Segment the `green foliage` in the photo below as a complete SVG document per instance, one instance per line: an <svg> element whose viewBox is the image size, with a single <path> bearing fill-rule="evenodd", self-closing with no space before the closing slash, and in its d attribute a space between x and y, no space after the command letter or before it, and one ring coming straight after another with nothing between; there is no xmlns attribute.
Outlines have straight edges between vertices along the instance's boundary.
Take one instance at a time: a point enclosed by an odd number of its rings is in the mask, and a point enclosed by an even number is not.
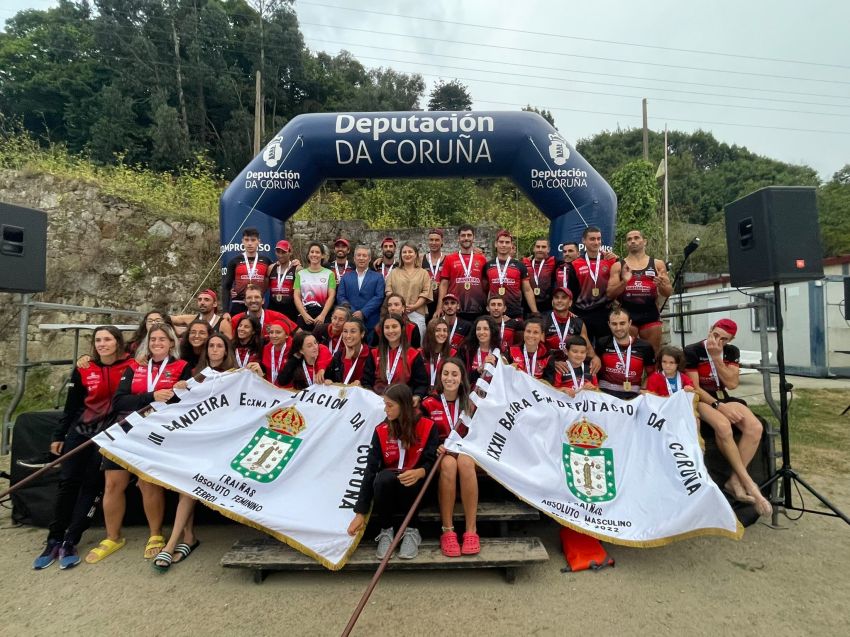
<svg viewBox="0 0 850 637"><path fill-rule="evenodd" d="M850 163L834 174L833 178L820 189L818 199L819 217L824 254L831 255L850 254Z"/></svg>
<svg viewBox="0 0 850 637"><path fill-rule="evenodd" d="M538 109L530 105L527 105L520 110L524 111L536 113L540 115L550 124L557 129L555 122L554 117L550 111L543 109Z"/></svg>
<svg viewBox="0 0 850 637"><path fill-rule="evenodd" d="M44 365L35 367L28 371L27 378L27 383L23 397L13 413L13 419L23 412L53 409L57 401L58 387L52 387L50 382L51 366ZM4 414L12 398L12 392L4 392L0 399L0 413Z"/></svg>
<svg viewBox="0 0 850 637"><path fill-rule="evenodd" d="M471 110L472 102L472 98L467 87L458 80L454 80L447 82L439 80L432 91L428 104L428 110L433 111L464 111Z"/></svg>
<svg viewBox="0 0 850 637"><path fill-rule="evenodd" d="M618 197L617 240L615 249L620 254L626 254L624 239L626 233L631 230L640 230L649 243L654 243L662 237L662 229L658 213L660 194L654 175L655 171L650 163L639 158L628 163L613 173L610 183Z"/></svg>

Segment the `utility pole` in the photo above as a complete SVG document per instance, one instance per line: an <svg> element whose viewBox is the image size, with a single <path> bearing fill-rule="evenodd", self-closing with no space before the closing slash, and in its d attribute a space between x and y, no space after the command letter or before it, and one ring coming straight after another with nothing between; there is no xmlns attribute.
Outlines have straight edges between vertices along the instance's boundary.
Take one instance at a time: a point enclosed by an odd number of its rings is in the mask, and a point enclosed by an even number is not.
<svg viewBox="0 0 850 637"><path fill-rule="evenodd" d="M645 161L649 161L648 144L648 124L647 103L647 99L643 97L642 104L643 134L643 158Z"/></svg>
<svg viewBox="0 0 850 637"><path fill-rule="evenodd" d="M257 70L256 74L255 97L254 132L253 152L255 156L260 152L264 130L264 113L262 93L261 71Z"/></svg>

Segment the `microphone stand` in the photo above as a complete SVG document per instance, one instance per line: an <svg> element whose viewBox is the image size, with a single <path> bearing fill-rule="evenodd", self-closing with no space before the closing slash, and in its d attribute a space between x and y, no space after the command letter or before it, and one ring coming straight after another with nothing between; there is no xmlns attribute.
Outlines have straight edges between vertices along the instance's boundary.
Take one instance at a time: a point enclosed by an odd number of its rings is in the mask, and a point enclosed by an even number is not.
<svg viewBox="0 0 850 637"><path fill-rule="evenodd" d="M696 238L684 248L683 255L683 259L675 273L672 285L674 290L674 294L678 294L679 312L683 312L684 274L686 265L691 255L696 251L699 246L699 239ZM680 334L681 340L681 348L685 349L685 342L684 317L680 316L681 326ZM663 313L665 307L671 297L667 297L661 307L658 313ZM674 328L675 326L675 318L674 320Z"/></svg>

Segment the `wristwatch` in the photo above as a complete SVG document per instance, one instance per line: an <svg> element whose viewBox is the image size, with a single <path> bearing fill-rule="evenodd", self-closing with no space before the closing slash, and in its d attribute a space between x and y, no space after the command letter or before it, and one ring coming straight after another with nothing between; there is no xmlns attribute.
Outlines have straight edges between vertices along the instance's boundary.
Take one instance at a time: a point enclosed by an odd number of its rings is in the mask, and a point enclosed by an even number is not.
<svg viewBox="0 0 850 637"><path fill-rule="evenodd" d="M719 400L716 400L711 404L712 408L717 409L721 403Z"/></svg>

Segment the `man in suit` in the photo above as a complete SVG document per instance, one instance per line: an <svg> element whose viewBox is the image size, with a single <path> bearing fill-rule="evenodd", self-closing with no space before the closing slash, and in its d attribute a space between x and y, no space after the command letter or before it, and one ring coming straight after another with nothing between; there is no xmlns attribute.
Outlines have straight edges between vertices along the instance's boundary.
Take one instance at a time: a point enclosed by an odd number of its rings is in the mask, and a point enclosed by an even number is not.
<svg viewBox="0 0 850 637"><path fill-rule="evenodd" d="M385 282L380 273L369 268L371 254L369 248L363 245L359 245L355 248L354 255L355 269L347 273L341 278L337 291L336 305L348 304L354 317L361 319L364 323L368 333L372 333L379 320L380 310L385 294Z"/></svg>

